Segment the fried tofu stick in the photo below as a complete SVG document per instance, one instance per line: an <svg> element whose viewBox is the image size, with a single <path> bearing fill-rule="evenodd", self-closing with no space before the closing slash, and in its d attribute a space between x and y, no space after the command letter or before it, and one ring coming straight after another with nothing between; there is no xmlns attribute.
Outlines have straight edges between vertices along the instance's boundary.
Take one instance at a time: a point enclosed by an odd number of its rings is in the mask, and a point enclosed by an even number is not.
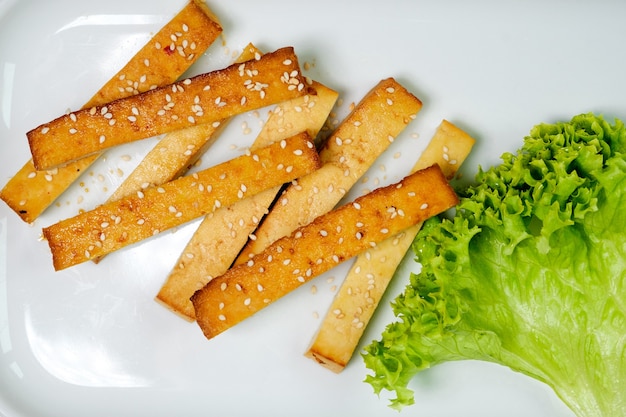
<svg viewBox="0 0 626 417"><path fill-rule="evenodd" d="M312 141L305 132L287 139L191 175L183 177L157 187L152 187L57 223L43 229L43 234L51 249L55 269L60 270L111 252L212 212L223 206L228 206L247 197L292 180L320 167L319 157Z"/></svg>
<svg viewBox="0 0 626 417"><path fill-rule="evenodd" d="M333 209L349 190L402 131L421 109L422 102L391 77L379 82L358 104L330 137L320 152L320 156L324 165L320 170L300 179L285 190L240 254L235 264L243 263L279 238L290 234L295 228L307 224L318 216Z"/></svg>
<svg viewBox="0 0 626 417"><path fill-rule="evenodd" d="M222 30L216 18L203 1L192 0L158 32L154 35L148 43L82 107L86 108L101 105L116 99L133 95L172 83L188 69L218 37ZM75 161L65 166L37 172L31 159L9 180L0 192L0 198L26 222L31 223L42 213L97 159L97 155Z"/></svg>
<svg viewBox="0 0 626 417"><path fill-rule="evenodd" d="M373 314L396 270L409 249L422 224L421 222L358 255L335 297L314 338L305 355L313 359L334 372L341 372L350 360ZM433 164L438 164L447 178L451 179L470 152L475 142L468 134L445 119L440 125L431 141L411 171L413 172Z"/></svg>
<svg viewBox="0 0 626 417"><path fill-rule="evenodd" d="M196 290L200 289L213 277L223 274L232 264L252 233L268 210L282 186L277 186L217 211L205 217L192 237L157 295L155 299L189 321L195 320L195 314L190 298ZM296 98L280 104L273 109L252 146L251 151L300 132L306 131L311 137L315 137L324 125L338 97L337 92L317 82L312 82L316 94Z"/></svg>
<svg viewBox="0 0 626 417"><path fill-rule="evenodd" d="M222 275L212 280L192 297L197 322L206 337L210 339L259 311L306 282L382 241L388 237L443 211L457 204L458 199L438 166L434 165L404 178L398 183L375 190L349 203L320 216L310 223L295 230L291 235L281 238L246 262L230 269Z"/></svg>
<svg viewBox="0 0 626 417"><path fill-rule="evenodd" d="M271 104L307 94L309 90L300 71L297 57L292 47L285 47L252 60L231 65L223 69L202 74L137 95L116 100L101 106L95 106L69 113L29 131L27 135L35 167L39 169L49 169L102 151L110 147L170 132L199 124L210 123Z"/></svg>

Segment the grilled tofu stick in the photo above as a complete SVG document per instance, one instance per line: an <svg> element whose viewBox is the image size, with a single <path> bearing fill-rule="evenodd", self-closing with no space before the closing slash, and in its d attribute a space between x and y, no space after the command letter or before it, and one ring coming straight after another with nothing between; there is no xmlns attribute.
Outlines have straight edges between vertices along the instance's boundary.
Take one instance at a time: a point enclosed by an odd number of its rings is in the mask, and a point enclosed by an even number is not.
<svg viewBox="0 0 626 417"><path fill-rule="evenodd" d="M289 186L279 198L238 257L236 263L243 263L277 239L289 234L298 227L307 224L318 216L333 209L350 189L384 151L396 137L415 117L422 107L422 102L391 77L380 82L367 94L330 137L319 153L324 165L321 169Z"/></svg>
<svg viewBox="0 0 626 417"><path fill-rule="evenodd" d="M334 372L340 372L345 368L357 347L362 335L396 270L409 249L422 224L421 222L387 239L357 256L323 320L319 329L305 355L313 359ZM424 151L413 168L412 172L437 163L447 178L451 179L470 152L475 142L468 134L445 119L440 125L428 146Z"/></svg>
<svg viewBox="0 0 626 417"><path fill-rule="evenodd" d="M252 315L306 282L382 241L388 237L443 211L457 204L458 199L438 166L434 165L404 178L398 183L375 190L349 203L320 216L310 223L297 229L291 234L278 240L244 263L233 267L220 276L210 281L192 297L197 322L207 338L212 338Z"/></svg>
<svg viewBox="0 0 626 417"><path fill-rule="evenodd" d="M130 96L172 83L190 67L218 37L222 30L217 20L202 0L192 0L139 50L120 71L115 74L82 108L89 108L121 98ZM0 199L4 200L25 222L31 223L37 218L97 159L98 154L75 161L65 166L43 171L36 170L33 161L29 160L9 181L0 192Z"/></svg>
<svg viewBox="0 0 626 417"><path fill-rule="evenodd" d="M240 201L229 207L224 207L205 217L186 246L156 297L157 300L185 319L192 321L196 318L190 298L196 290L200 289L213 277L223 274L232 264L263 216L267 213L271 204L282 187L277 186ZM315 137L325 124L338 96L337 92L313 81L316 94L296 98L280 104L271 111L267 120L252 146L251 150L273 143L300 132L307 132L311 137Z"/></svg>
<svg viewBox="0 0 626 417"><path fill-rule="evenodd" d="M39 169L50 169L102 151L110 147L200 124L216 122L235 115L271 104L307 94L309 90L300 71L297 57L292 47L286 47L245 62L234 64L222 69L202 74L133 96L120 99L100 106L96 106L69 113L29 131L27 135L35 167Z"/></svg>
<svg viewBox="0 0 626 417"><path fill-rule="evenodd" d="M297 178L319 168L320 162L312 140L305 132L287 139L191 175L183 177L160 186L148 188L119 200L107 203L95 209L65 220L43 229L43 234L51 249L55 269L59 270L106 254L212 212L223 206L228 206L247 197Z"/></svg>

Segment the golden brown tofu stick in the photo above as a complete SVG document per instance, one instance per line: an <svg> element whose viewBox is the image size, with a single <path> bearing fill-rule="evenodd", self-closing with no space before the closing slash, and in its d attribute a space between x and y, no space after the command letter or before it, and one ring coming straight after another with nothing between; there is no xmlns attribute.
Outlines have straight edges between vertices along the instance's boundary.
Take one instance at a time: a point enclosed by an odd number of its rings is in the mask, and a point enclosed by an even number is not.
<svg viewBox="0 0 626 417"><path fill-rule="evenodd" d="M363 333L393 276L422 225L422 221L413 226L367 250L357 256L323 320L319 329L305 355L313 359L334 372L341 372L349 361L357 347ZM445 119L440 125L428 146L424 151L411 171L413 172L433 164L438 164L448 179L452 178L471 150L475 142L468 134ZM432 193L439 192L433 188Z"/></svg>
<svg viewBox="0 0 626 417"><path fill-rule="evenodd" d="M267 212L282 186L278 186L264 191L256 195L238 202L229 207L223 208L205 217L183 251L175 266L157 295L156 299L186 319L192 321L196 318L190 299L194 292L203 286L213 277L221 275L230 267L261 219ZM316 82L312 82L316 94L296 98L280 104L273 109L253 145L252 150L275 142L297 133L305 131L312 137L316 136L325 123L338 97L337 92Z"/></svg>
<svg viewBox="0 0 626 417"><path fill-rule="evenodd" d="M230 269L222 275L212 280L192 297L197 322L207 338L212 338L262 309L304 283L394 234L443 211L457 204L458 199L439 168L435 165L408 176L398 183L378 189L317 218L312 222L295 230L291 235L279 239L263 251L246 262ZM441 191L433 194L433 188Z"/></svg>
<svg viewBox="0 0 626 417"><path fill-rule="evenodd" d="M192 0L158 32L154 35L148 43L82 107L87 108L103 104L119 98L131 96L158 87L172 83L188 69L218 37L222 30L217 20L202 0ZM14 175L0 192L0 199L4 200L25 222L32 222L42 213L97 159L97 154L51 170L37 171L31 159ZM175 42L172 36L176 36Z"/></svg>
<svg viewBox="0 0 626 417"><path fill-rule="evenodd" d="M271 104L307 94L309 90L300 71L297 57L292 47L285 47L252 60L231 65L223 69L201 74L176 83L102 105L71 112L32 130L27 133L34 164L39 169L50 169L104 150L110 147L200 124L211 123Z"/></svg>
<svg viewBox="0 0 626 417"><path fill-rule="evenodd" d="M324 164L320 170L300 179L285 190L242 251L235 264L245 263L252 255L260 252L278 238L288 235L296 228L308 223L318 216L333 209L349 190L385 150L395 138L415 117L422 107L422 102L391 77L381 81L371 89L330 137L320 152L320 156Z"/></svg>
<svg viewBox="0 0 626 417"><path fill-rule="evenodd" d="M298 135L191 175L183 177L157 187L152 187L65 220L43 229L43 234L51 249L55 269L59 270L106 254L212 212L223 206L228 206L242 199L306 174L318 168L320 163L313 143L307 134Z"/></svg>

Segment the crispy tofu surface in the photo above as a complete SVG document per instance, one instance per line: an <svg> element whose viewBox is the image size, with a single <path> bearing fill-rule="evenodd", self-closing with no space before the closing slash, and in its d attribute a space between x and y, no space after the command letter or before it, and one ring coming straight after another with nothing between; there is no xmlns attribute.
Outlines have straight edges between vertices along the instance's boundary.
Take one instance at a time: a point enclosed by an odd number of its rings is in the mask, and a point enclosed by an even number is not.
<svg viewBox="0 0 626 417"><path fill-rule="evenodd" d="M290 185L280 197L254 234L254 239L249 241L237 259L237 264L246 262L250 257L259 252L276 240L291 233L296 228L309 223L318 216L333 209L357 181L415 117L422 107L422 102L391 77L381 81L371 89L329 138L319 153L324 164L322 168Z"/></svg>
<svg viewBox="0 0 626 417"><path fill-rule="evenodd" d="M185 72L222 33L222 28L214 15L202 0L192 0L188 4L152 37L150 41L135 54L124 67L113 76L82 108L88 108L99 105L124 97L130 96L172 83ZM42 213L97 159L97 154L54 169L38 171L31 159L14 175L0 192L0 199L4 200L25 222L31 223ZM171 37L176 35L176 41Z"/></svg>
<svg viewBox="0 0 626 417"><path fill-rule="evenodd" d="M180 225L267 189L277 186L319 168L319 158L312 141L305 132L287 139L191 175L183 177L157 187L152 187L57 223L43 229L44 238L48 241L52 254L54 267L58 270L104 255L157 234L163 231Z"/></svg>
<svg viewBox="0 0 626 417"><path fill-rule="evenodd" d="M420 222L358 255L338 291L305 355L313 359L334 372L341 372L350 360L371 318L395 272L409 249L422 224ZM429 144L413 167L412 172L437 163L448 180L453 177L469 153L475 142L468 134L444 119ZM433 193L439 192L434 188Z"/></svg>
<svg viewBox="0 0 626 417"><path fill-rule="evenodd" d="M216 140L222 128L227 124L227 120L223 120L191 127L175 131L165 135L146 156L110 197L109 201L116 200L146 187L165 183L185 173ZM250 43L242 52L235 62L240 63L253 59L260 51Z"/></svg>
<svg viewBox="0 0 626 417"><path fill-rule="evenodd" d="M202 74L133 96L120 99L100 106L96 106L69 113L29 131L27 135L35 167L39 169L50 169L104 150L110 147L205 123L211 123L274 103L305 95L310 91L300 71L297 57L292 47L286 47L243 63L237 63L220 70Z"/></svg>
<svg viewBox="0 0 626 417"><path fill-rule="evenodd" d="M245 199L205 217L192 237L155 298L163 304L182 317L190 321L195 320L195 313L190 298L194 292L201 288L213 277L223 274L232 264L251 234L265 215L282 187L278 186ZM315 137L324 125L338 97L337 92L319 83L312 81L316 94L299 97L279 104L270 112L268 118L252 146L252 150L264 146L300 132L307 132L311 137Z"/></svg>
<svg viewBox="0 0 626 417"><path fill-rule="evenodd" d="M404 178L400 183L377 189L349 203L318 217L312 222L295 230L291 235L281 238L246 262L230 269L220 276L211 280L192 297L197 322L207 338L212 338L259 311L306 282L397 233L453 206L459 201L438 166L434 165ZM433 188L440 191L433 194Z"/></svg>

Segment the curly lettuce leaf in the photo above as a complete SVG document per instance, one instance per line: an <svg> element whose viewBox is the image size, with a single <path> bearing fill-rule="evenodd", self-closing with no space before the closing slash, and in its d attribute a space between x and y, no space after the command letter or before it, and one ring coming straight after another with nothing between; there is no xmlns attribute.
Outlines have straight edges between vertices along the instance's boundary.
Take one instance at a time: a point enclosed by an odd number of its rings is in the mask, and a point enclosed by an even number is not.
<svg viewBox="0 0 626 417"><path fill-rule="evenodd" d="M501 164L486 171L479 170L475 183L459 191L461 199L453 218L436 217L427 221L412 246L422 271L411 275L410 283L391 305L398 320L388 326L380 338L367 346L364 353L365 364L373 373L365 378L377 394L386 389L397 394L390 406L399 409L414 403L413 392L407 384L420 371L446 361L477 359L500 364L544 382L580 417L624 415L626 404L626 130L620 120L611 125L600 116L584 114L576 116L568 123L542 124L533 128L518 152L503 154Z"/></svg>

